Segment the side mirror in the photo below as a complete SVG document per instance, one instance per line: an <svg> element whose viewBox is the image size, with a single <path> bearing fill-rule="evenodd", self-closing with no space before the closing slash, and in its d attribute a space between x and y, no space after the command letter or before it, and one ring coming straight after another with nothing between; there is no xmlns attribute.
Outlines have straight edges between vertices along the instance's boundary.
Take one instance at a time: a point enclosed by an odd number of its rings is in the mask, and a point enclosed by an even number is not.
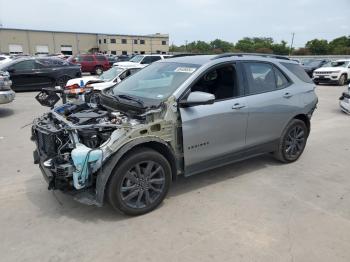
<svg viewBox="0 0 350 262"><path fill-rule="evenodd" d="M215 95L209 93L197 91L193 92L191 92L187 98L188 99L182 99L179 103L180 106L183 107L188 107L200 105L206 105L213 104L215 100Z"/></svg>

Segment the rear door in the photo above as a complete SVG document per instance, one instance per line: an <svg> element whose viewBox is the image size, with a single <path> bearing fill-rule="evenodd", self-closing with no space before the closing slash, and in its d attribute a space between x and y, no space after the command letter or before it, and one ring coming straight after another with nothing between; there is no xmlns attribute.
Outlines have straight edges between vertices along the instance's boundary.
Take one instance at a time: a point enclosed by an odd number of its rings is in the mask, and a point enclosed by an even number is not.
<svg viewBox="0 0 350 262"><path fill-rule="evenodd" d="M245 75L245 86L246 100L248 111L248 123L246 141L247 147L264 146L272 146L279 138L284 128L290 119L295 116L299 105L299 98L291 81L281 70L271 63L254 62L244 62L242 65Z"/></svg>
<svg viewBox="0 0 350 262"><path fill-rule="evenodd" d="M191 88L191 92L198 91L211 93L216 96L215 104L206 105L202 105L185 108L180 108L182 124L183 145L185 164L185 175L189 175L229 162L230 158L245 147L245 141L247 122L247 111L245 99L242 95L238 79L238 75L235 64L228 64L207 71Z"/></svg>

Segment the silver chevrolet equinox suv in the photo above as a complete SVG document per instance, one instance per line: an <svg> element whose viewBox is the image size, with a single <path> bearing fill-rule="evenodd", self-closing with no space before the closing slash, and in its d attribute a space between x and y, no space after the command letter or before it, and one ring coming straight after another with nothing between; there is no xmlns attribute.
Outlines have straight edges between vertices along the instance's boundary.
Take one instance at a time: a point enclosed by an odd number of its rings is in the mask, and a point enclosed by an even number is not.
<svg viewBox="0 0 350 262"><path fill-rule="evenodd" d="M32 139L36 144L33 161L38 164L48 183L48 188L71 194L77 200L86 204L101 206L106 200L116 209L128 215L140 215L155 209L164 199L172 182L180 175L187 177L214 168L262 154L271 153L280 161L287 163L296 161L303 153L310 131L310 119L316 107L318 100L314 91L315 87L312 81L297 63L281 56L252 54L224 54L220 55L182 55L153 63L120 83L102 92L98 106L82 102L68 103L56 107L33 121Z"/></svg>

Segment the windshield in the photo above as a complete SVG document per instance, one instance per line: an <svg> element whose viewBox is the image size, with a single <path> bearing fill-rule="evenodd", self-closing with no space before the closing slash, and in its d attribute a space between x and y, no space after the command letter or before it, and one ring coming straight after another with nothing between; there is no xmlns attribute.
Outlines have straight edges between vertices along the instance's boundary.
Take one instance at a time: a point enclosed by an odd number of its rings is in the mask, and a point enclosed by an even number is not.
<svg viewBox="0 0 350 262"><path fill-rule="evenodd" d="M167 98L187 79L198 69L200 65L181 63L168 62L168 63L163 62L153 63L120 83L112 89L113 95L117 96L120 95L127 95L144 99L155 100L159 101Z"/></svg>
<svg viewBox="0 0 350 262"><path fill-rule="evenodd" d="M322 67L347 67L347 66L349 62L347 61L334 61L332 62L327 63Z"/></svg>
<svg viewBox="0 0 350 262"><path fill-rule="evenodd" d="M117 67L113 67L109 69L99 76L99 79L106 81L112 81L113 79L124 71L124 69Z"/></svg>
<svg viewBox="0 0 350 262"><path fill-rule="evenodd" d="M131 59L128 61L137 63L141 62L144 57L143 55L137 55L135 56Z"/></svg>
<svg viewBox="0 0 350 262"><path fill-rule="evenodd" d="M321 61L319 60L308 60L302 64L309 67L316 67L320 65Z"/></svg>

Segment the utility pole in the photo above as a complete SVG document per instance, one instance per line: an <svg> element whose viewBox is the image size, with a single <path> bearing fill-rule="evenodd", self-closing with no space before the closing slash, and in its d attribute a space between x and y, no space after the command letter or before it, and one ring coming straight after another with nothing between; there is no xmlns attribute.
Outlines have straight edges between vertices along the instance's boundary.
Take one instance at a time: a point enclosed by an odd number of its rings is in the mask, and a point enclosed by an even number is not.
<svg viewBox="0 0 350 262"><path fill-rule="evenodd" d="M292 39L290 47L289 56L291 56L293 46L295 33L293 31L292 35Z"/></svg>

